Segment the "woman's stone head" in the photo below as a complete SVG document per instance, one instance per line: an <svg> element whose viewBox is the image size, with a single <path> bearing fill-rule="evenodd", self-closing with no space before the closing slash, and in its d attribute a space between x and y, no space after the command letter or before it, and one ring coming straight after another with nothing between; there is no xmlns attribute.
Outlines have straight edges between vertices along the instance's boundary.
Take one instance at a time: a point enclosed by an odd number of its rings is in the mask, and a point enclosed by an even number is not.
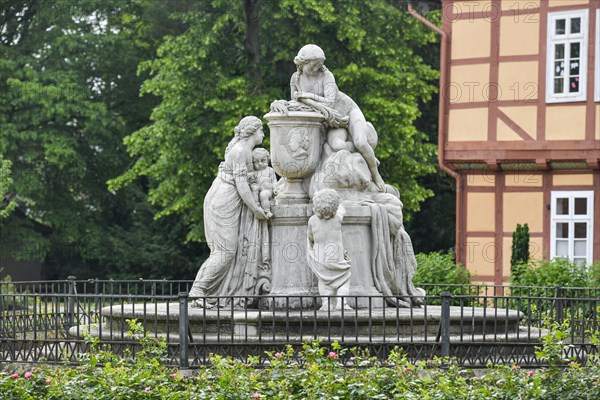
<svg viewBox="0 0 600 400"><path fill-rule="evenodd" d="M311 62L316 62L323 69L323 63L326 59L325 55L323 51L319 46L313 44L309 44L302 47L298 53L298 55L294 58L294 62L300 71L307 64Z"/></svg>
<svg viewBox="0 0 600 400"><path fill-rule="evenodd" d="M260 128L262 128L262 122L259 118L252 116L246 116L237 125L234 130L235 135L243 139L247 138L253 135Z"/></svg>

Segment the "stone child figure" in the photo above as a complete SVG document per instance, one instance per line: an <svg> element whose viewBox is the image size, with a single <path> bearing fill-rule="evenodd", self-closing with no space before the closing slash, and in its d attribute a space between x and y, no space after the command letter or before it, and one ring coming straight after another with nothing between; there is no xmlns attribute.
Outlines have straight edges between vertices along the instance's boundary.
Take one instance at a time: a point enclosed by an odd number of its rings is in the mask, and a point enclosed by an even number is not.
<svg viewBox="0 0 600 400"><path fill-rule="evenodd" d="M277 182L276 176L273 168L269 167L270 156L268 151L263 148L255 148L252 152L252 159L254 170L252 175L250 187L255 198L265 212L267 218L272 218L271 206L271 202L275 193L275 186Z"/></svg>
<svg viewBox="0 0 600 400"><path fill-rule="evenodd" d="M315 193L312 200L315 214L308 220L307 243L307 261L310 268L317 278L320 296L348 296L351 264L342 244L342 222L346 211L340 204L340 196L334 189L324 189ZM344 298L344 301L339 297L331 309L351 309ZM321 311L329 310L330 297L324 297Z"/></svg>

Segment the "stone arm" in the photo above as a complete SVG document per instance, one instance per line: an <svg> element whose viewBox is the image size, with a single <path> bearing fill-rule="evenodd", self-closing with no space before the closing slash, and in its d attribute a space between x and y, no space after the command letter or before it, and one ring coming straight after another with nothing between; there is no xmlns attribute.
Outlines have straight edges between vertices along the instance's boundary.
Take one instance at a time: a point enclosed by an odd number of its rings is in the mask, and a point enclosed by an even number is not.
<svg viewBox="0 0 600 400"><path fill-rule="evenodd" d="M337 127L346 128L348 125L348 117L342 115L334 109L338 96L339 92L333 76L330 71L325 71L323 79L319 84L323 86L324 92L324 96L320 96L314 93L303 91L299 83L299 77L298 72L294 73L290 81L290 88L292 101L294 101L305 104L314 110L324 115L330 127L339 128ZM271 108L281 112L278 108Z"/></svg>
<svg viewBox="0 0 600 400"><path fill-rule="evenodd" d="M316 101L320 103L324 103L327 105L331 104L335 102L339 91L333 75L331 72L327 71L323 74L325 75L321 83L319 84L323 85L324 97L311 92L302 91L302 90L298 83L298 72L294 73L290 81L290 91L292 100L302 101L302 99L306 99Z"/></svg>
<svg viewBox="0 0 600 400"><path fill-rule="evenodd" d="M307 250L312 250L312 249L314 246L314 237L312 229L312 225L309 220L308 226L307 229Z"/></svg>
<svg viewBox="0 0 600 400"><path fill-rule="evenodd" d="M274 189L273 189L274 191L277 184L277 178L275 172L273 168L269 167L269 169L270 179Z"/></svg>
<svg viewBox="0 0 600 400"><path fill-rule="evenodd" d="M263 209L258 205L254 199L248 180L248 173L245 164L234 163L234 172L233 176L235 185L238 192L243 201L249 208L257 219L266 221L267 217Z"/></svg>
<svg viewBox="0 0 600 400"><path fill-rule="evenodd" d="M236 177L235 182L236 188L239 194L243 201L250 209L254 215L258 220L265 220L268 218L262 208L258 206L254 199L249 185L246 178Z"/></svg>
<svg viewBox="0 0 600 400"><path fill-rule="evenodd" d="M336 218L339 218L341 222L343 220L346 214L346 211L344 207L340 204L336 212Z"/></svg>
<svg viewBox="0 0 600 400"><path fill-rule="evenodd" d="M292 76L290 80L290 95L292 100L298 100L298 93L300 93L300 89L298 83L298 72L295 72Z"/></svg>
<svg viewBox="0 0 600 400"><path fill-rule="evenodd" d="M247 175L247 181L251 187L253 186L251 185L256 184L258 183L258 179L257 172L255 171L249 171Z"/></svg>
<svg viewBox="0 0 600 400"><path fill-rule="evenodd" d="M325 97L319 96L313 93L309 92L297 92L297 98L299 101L306 100L312 100L320 103L324 103L328 105L334 102L336 100L329 100Z"/></svg>

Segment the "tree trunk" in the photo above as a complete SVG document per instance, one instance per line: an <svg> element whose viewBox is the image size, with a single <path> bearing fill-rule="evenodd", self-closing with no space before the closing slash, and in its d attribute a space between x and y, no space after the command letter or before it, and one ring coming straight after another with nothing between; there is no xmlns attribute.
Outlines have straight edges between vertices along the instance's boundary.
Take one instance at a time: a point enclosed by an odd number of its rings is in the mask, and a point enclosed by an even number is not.
<svg viewBox="0 0 600 400"><path fill-rule="evenodd" d="M260 0L242 0L246 25L246 34L244 42L244 46L246 50L251 74L253 78L258 79L260 78L260 73L259 69L260 57L259 26L259 20Z"/></svg>

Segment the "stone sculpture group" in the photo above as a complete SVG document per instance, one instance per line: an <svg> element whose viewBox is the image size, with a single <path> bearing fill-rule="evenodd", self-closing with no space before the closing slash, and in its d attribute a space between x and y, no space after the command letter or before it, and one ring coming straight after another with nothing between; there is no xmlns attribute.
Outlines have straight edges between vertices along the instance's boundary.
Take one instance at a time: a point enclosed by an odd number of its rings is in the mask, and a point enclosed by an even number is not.
<svg viewBox="0 0 600 400"><path fill-rule="evenodd" d="M410 238L403 226L402 203L397 189L385 184L378 171L379 162L375 156L377 132L354 101L338 89L333 74L324 66L325 54L318 46L310 44L303 47L294 60L297 68L290 81L291 100L275 100L265 118L269 123L272 169L268 166L269 152L259 146L264 138L261 119L251 116L243 118L235 129L216 177L204 200L204 226L211 254L200 268L189 294L195 307L234 306L248 307L247 300L261 294L295 296L323 294L322 309L364 307L365 303L357 299L361 296L377 296L398 307L418 306L425 293L411 283L417 266ZM300 308L318 306L309 302L291 303L288 297L285 307ZM346 296L346 300L329 304L327 296ZM274 298L266 305L281 309L285 305ZM277 182L275 171L281 178Z"/></svg>

